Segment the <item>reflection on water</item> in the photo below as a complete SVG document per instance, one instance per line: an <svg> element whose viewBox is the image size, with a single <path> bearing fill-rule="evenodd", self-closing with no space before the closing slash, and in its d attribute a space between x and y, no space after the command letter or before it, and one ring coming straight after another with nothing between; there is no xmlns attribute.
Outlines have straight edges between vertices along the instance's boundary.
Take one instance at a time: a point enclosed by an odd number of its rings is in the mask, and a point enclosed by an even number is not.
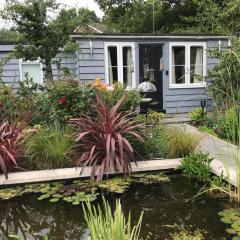
<svg viewBox="0 0 240 240"><path fill-rule="evenodd" d="M187 200L197 193L200 187L182 177L172 178L170 183L157 184L145 186L140 184L132 187L129 191L122 195L109 194L106 198L114 205L116 197L121 197L123 207L126 214L131 210L133 219L137 219L142 211L145 211L144 216L142 232L142 236L149 239L164 240L169 239L169 233L175 231L180 227L190 229L188 230L202 229L206 230L206 240L214 239L219 240L225 237L225 225L220 222L217 214L220 210L231 207L227 199L218 199L206 194L192 202ZM41 239L40 236L48 234L50 240L86 240L88 235L88 231L85 224L82 211L81 206L73 206L66 202L50 203L47 201L38 201L36 195L31 194L8 201L0 201L0 239L6 239L9 234L17 234L24 239Z"/></svg>

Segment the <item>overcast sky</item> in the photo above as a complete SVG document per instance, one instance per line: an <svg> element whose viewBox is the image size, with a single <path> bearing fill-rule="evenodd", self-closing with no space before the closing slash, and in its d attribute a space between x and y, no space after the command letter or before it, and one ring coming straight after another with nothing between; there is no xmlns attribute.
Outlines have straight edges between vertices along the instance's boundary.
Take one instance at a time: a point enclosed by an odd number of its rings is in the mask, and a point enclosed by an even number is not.
<svg viewBox="0 0 240 240"><path fill-rule="evenodd" d="M95 11L98 16L101 17L103 16L103 12L101 11L99 7L94 1L95 0L57 0L57 2L61 3L70 7L78 7L78 8L82 7L86 7L90 9ZM4 6L5 0L0 0L0 4L2 8ZM1 22L0 23L0 27L6 26L6 24Z"/></svg>

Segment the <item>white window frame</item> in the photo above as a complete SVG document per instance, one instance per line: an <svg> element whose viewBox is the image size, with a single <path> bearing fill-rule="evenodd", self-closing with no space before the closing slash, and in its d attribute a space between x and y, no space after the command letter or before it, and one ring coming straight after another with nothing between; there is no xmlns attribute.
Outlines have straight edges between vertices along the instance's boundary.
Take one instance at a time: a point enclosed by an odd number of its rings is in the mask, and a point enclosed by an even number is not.
<svg viewBox="0 0 240 240"><path fill-rule="evenodd" d="M198 83L190 83L190 48L193 46L198 46L203 47L203 79L206 77L207 73L207 64L206 66L207 59L207 55L206 42L173 42L169 43L169 88L201 88L206 86L206 82L204 79L202 82ZM185 83L183 84L177 84L172 82L172 70L173 72L172 63L172 51L173 47L177 47L180 46L185 47Z"/></svg>
<svg viewBox="0 0 240 240"><path fill-rule="evenodd" d="M20 81L23 81L22 70L22 65L26 65L30 64L32 65L36 64L40 65L41 75L41 84L45 83L44 82L44 77L43 68L43 64L39 61L41 60L32 61L26 60L28 61L23 61L23 59L19 59L19 67L20 77Z"/></svg>
<svg viewBox="0 0 240 240"><path fill-rule="evenodd" d="M122 84L123 84L123 47L131 47L132 49L133 70L132 75L132 88L136 88L137 87L136 76L136 64L135 47L135 43L131 42L107 42L104 44L105 72L106 83L109 85L110 85L109 77L109 73L108 52L108 47L117 47L117 51L118 67L118 82Z"/></svg>

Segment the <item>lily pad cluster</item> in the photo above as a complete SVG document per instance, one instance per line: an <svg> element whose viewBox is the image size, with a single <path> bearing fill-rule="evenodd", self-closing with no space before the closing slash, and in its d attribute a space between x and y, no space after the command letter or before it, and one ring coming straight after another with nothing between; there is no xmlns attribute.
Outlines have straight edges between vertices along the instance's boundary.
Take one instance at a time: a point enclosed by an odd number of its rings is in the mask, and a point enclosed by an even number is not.
<svg viewBox="0 0 240 240"><path fill-rule="evenodd" d="M6 200L29 193L38 193L42 194L38 197L38 200L42 200L47 199L52 203L57 202L61 200L77 205L85 201L94 201L102 190L109 192L119 193L123 193L134 183L141 183L146 185L151 184L164 182L168 182L169 178L163 173L146 173L134 174L128 177L129 178L124 178L119 176L107 179L100 182L96 182L89 180L76 180L69 184L62 182L56 182L41 184L30 184L11 188L7 188L0 190L0 200Z"/></svg>
<svg viewBox="0 0 240 240"><path fill-rule="evenodd" d="M93 201L97 199L98 194L96 191L97 189L89 182L84 181L80 181L78 182L76 181L72 183L74 184L66 185L62 182L47 184L39 191L43 194L37 200L50 199L49 201L53 203L57 202L61 200L71 203L74 205L78 205L82 202L89 201Z"/></svg>
<svg viewBox="0 0 240 240"><path fill-rule="evenodd" d="M11 199L15 197L21 196L27 193L38 193L40 192L42 188L44 188L46 184L27 184L29 185L20 186L9 188L5 188L0 190L0 200L7 200Z"/></svg>
<svg viewBox="0 0 240 240"><path fill-rule="evenodd" d="M226 229L227 233L233 235L232 240L240 240L240 208L230 208L232 209L225 210L218 213L218 214L221 218L221 222L225 223L226 224L230 225L230 227Z"/></svg>
<svg viewBox="0 0 240 240"><path fill-rule="evenodd" d="M134 174L132 177L135 182L141 183L146 185L151 184L164 182L168 182L170 181L169 177L164 174L165 173L159 172L161 173L152 173L154 174L144 173Z"/></svg>

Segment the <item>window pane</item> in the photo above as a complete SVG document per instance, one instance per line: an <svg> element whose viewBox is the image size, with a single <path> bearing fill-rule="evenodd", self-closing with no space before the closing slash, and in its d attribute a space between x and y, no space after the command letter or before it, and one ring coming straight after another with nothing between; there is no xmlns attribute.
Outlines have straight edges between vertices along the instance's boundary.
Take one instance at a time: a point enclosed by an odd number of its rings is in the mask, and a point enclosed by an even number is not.
<svg viewBox="0 0 240 240"><path fill-rule="evenodd" d="M109 65L110 66L116 66L118 65L117 60L117 47L113 46L109 47L108 46L108 51L109 63L108 61Z"/></svg>
<svg viewBox="0 0 240 240"><path fill-rule="evenodd" d="M173 47L173 65L185 65L185 47L183 46L177 46Z"/></svg>
<svg viewBox="0 0 240 240"><path fill-rule="evenodd" d="M201 46L192 46L190 49L190 83L197 83L202 82L203 72L203 47Z"/></svg>
<svg viewBox="0 0 240 240"><path fill-rule="evenodd" d="M175 46L173 47L172 48L172 83L175 84L184 84L185 82L185 63L186 65L185 58L185 47L183 46Z"/></svg>
<svg viewBox="0 0 240 240"><path fill-rule="evenodd" d="M112 85L117 82L118 82L118 66L117 51L117 47L115 46L112 46L108 47L108 65L109 73L108 71L109 79L109 84Z"/></svg>
<svg viewBox="0 0 240 240"><path fill-rule="evenodd" d="M26 73L30 79L31 78L32 78L34 82L41 84L43 83L42 74L41 65L39 64L24 63L23 65L22 63L22 79L25 80L26 80Z"/></svg>
<svg viewBox="0 0 240 240"><path fill-rule="evenodd" d="M132 86L132 77L133 67L132 52L132 48L130 47L124 47L122 48L123 52L123 83L127 85L128 86Z"/></svg>

